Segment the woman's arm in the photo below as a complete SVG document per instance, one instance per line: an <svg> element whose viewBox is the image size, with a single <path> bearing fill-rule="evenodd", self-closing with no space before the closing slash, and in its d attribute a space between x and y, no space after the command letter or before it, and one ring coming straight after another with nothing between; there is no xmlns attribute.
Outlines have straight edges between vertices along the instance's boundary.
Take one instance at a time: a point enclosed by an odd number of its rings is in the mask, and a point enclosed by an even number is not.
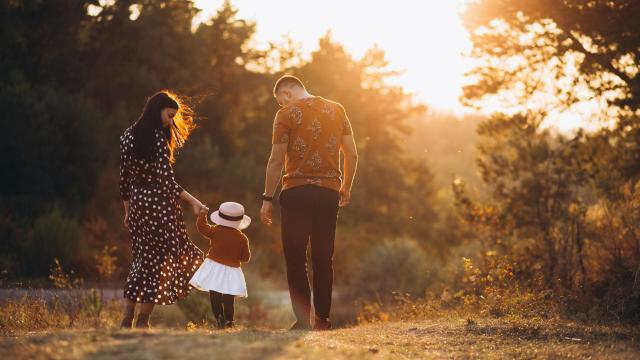
<svg viewBox="0 0 640 360"><path fill-rule="evenodd" d="M182 190L179 196L183 200L187 202L192 206L194 213L194 214L198 215L203 211L206 213L209 209L197 199L192 195L185 190Z"/></svg>
<svg viewBox="0 0 640 360"><path fill-rule="evenodd" d="M172 192L178 197L191 205L195 215L198 215L199 211L204 208L209 209L197 199L181 187L176 181L174 172L169 160L169 155L165 140L160 133L156 133L158 138L158 143L162 145L158 152L160 163L158 169L158 175L162 183L169 187Z"/></svg>
<svg viewBox="0 0 640 360"><path fill-rule="evenodd" d="M130 202L129 200L123 200L124 210L125 210L124 223L125 227L128 228L128 218Z"/></svg>
<svg viewBox="0 0 640 360"><path fill-rule="evenodd" d="M121 199L122 197L125 213L124 220L124 224L128 229L128 219L130 200L130 182L131 176L129 166L125 152L121 144L120 167L120 173L119 188Z"/></svg>

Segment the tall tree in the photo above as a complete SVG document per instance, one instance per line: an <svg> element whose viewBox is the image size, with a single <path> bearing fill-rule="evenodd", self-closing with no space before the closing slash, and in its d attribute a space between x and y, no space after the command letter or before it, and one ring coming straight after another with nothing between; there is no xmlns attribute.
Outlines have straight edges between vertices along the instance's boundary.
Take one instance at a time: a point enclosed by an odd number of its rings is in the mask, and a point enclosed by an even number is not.
<svg viewBox="0 0 640 360"><path fill-rule="evenodd" d="M600 98L622 109L634 111L640 109L640 75L637 64L640 60L640 34L637 23L637 17L640 12L640 2L632 0L479 0L470 3L465 14L465 24L471 33L473 44L472 56L478 59L481 65L470 72L477 81L465 88L464 97L471 102L509 90L512 103L523 105L531 94L540 91L551 93L559 100L556 105L568 105L595 97Z"/></svg>

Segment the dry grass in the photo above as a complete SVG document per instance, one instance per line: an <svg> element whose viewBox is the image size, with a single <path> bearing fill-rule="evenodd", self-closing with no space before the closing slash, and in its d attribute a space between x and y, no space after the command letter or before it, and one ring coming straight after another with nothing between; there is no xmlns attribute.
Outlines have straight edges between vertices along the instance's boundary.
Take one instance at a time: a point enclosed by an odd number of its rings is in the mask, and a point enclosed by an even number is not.
<svg viewBox="0 0 640 360"><path fill-rule="evenodd" d="M111 329L119 325L122 315L123 303L122 299L102 300L99 293L91 290L63 291L54 295L35 290L27 295L0 300L0 335L9 336L18 336L34 332L76 330ZM213 322L208 294L201 292L193 292L189 297L173 305L156 307L151 318L151 323L161 328L184 329L190 326L204 326ZM236 318L239 323L257 327L284 327L294 320L289 304L268 302L257 293L250 298L237 301L236 308Z"/></svg>
<svg viewBox="0 0 640 360"><path fill-rule="evenodd" d="M505 297L471 302L457 306L442 300L417 300L404 296L397 296L395 305L386 308L374 303L365 306L360 317L361 325L324 332L290 332L266 327L282 328L292 320L289 306L271 305L264 299L240 302L238 308L238 328L225 331L213 329L208 324L209 305L205 294L195 293L179 305L159 307L152 318L153 331L117 331L121 303L117 301L97 302L84 291L72 296L70 292L60 298L46 299L38 294L0 303L0 359L146 359L167 358L196 359L207 358L260 359L278 359L303 358L307 359L398 358L475 358L506 359L565 358L624 359L640 358L640 326L564 320L554 311L543 311L544 299L524 297L504 302ZM491 311L496 303L501 304L502 312Z"/></svg>
<svg viewBox="0 0 640 360"><path fill-rule="evenodd" d="M311 359L394 358L483 358L499 359L568 358L631 359L640 357L639 334L638 328L620 325L612 326L592 326L557 320L544 321L493 319L467 320L459 318L442 318L430 320L397 322L381 322L324 332L292 332L241 327L226 331L213 330L202 328L186 331L155 329L147 332L133 331L61 331L50 333L32 333L21 336L0 337L0 359L140 359L163 358L198 359L207 358L270 359L306 358Z"/></svg>

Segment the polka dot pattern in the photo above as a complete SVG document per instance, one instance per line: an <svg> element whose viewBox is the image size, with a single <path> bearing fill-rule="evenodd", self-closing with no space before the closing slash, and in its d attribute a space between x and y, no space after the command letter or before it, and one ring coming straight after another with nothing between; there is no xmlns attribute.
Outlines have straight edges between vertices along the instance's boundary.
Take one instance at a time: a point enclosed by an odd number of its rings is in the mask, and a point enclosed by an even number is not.
<svg viewBox="0 0 640 360"><path fill-rule="evenodd" d="M182 189L175 181L174 173L169 161L169 151L161 130L155 132L157 151L153 161L136 159L133 155L133 142L132 129L128 128L120 138L121 161L120 176L120 192L122 199L130 201L129 216L129 231L131 236L133 259L124 289L124 297L140 303L153 303L163 305L171 304L188 295L192 288L189 281L203 260L203 254L191 241L187 233L179 200Z"/></svg>

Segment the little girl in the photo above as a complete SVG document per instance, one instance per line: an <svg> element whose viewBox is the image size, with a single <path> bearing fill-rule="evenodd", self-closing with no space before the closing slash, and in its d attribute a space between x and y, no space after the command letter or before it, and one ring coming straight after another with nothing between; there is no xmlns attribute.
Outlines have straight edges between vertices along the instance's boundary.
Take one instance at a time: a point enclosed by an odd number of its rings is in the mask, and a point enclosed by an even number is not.
<svg viewBox="0 0 640 360"><path fill-rule="evenodd" d="M247 297L247 292L245 278L240 266L242 262L248 262L251 257L248 238L241 231L249 226L251 219L244 212L244 208L241 204L233 202L225 202L220 205L219 210L211 214L210 220L217 225L209 225L206 218L207 209L201 209L196 223L198 230L202 235L210 240L210 247L206 258L190 280L190 284L201 291L209 291L212 311L219 328L234 327L234 304L235 296Z"/></svg>

